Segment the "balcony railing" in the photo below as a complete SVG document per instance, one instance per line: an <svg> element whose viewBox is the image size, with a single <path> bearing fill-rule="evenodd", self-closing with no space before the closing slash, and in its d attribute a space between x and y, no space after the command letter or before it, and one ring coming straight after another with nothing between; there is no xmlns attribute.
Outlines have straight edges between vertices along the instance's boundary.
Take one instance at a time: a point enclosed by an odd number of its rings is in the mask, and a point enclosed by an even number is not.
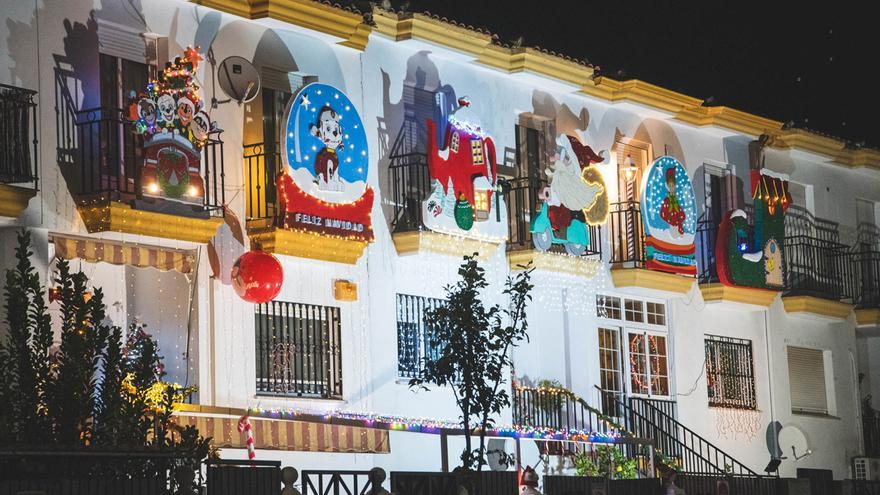
<svg viewBox="0 0 880 495"><path fill-rule="evenodd" d="M848 258L851 275L848 279L849 288L848 292L852 297L856 309L880 308L880 251L870 249L848 253Z"/></svg>
<svg viewBox="0 0 880 495"><path fill-rule="evenodd" d="M254 143L244 146L244 158L246 175L246 186L248 190L246 218L248 222L268 219L274 221L278 212L278 200L275 180L278 173L282 170L281 153L279 144Z"/></svg>
<svg viewBox="0 0 880 495"><path fill-rule="evenodd" d="M37 171L38 149L35 92L30 90L7 85L0 84L0 184L14 184L25 183L37 187Z"/></svg>
<svg viewBox="0 0 880 495"><path fill-rule="evenodd" d="M145 166L144 137L135 133L125 111L117 108L100 107L71 113L58 113L60 121L64 115L73 118L73 125L59 121L59 161L69 186L80 199L104 198L117 201L130 201L144 197L144 185L141 177ZM203 185L202 198L186 201L187 204L197 206L200 211L221 213L225 201L223 143L218 137L210 137L202 148L199 168L197 174Z"/></svg>
<svg viewBox="0 0 880 495"><path fill-rule="evenodd" d="M507 249L511 251L534 249L531 229L532 223L542 215L542 205L541 192L547 184L545 180L526 177L509 180L510 188L505 197L508 213L508 238ZM601 227L587 225L589 243L582 255L601 258L602 252L602 236ZM554 243L550 249L551 252L566 253L562 243Z"/></svg>
<svg viewBox="0 0 880 495"><path fill-rule="evenodd" d="M288 302L273 301L255 306L256 330L256 390L259 395L337 399L342 398L341 341L340 308Z"/></svg>
<svg viewBox="0 0 880 495"><path fill-rule="evenodd" d="M564 430L577 429L581 430L603 432L612 427L613 421L596 409L588 405L584 400L565 390L553 390L541 388L523 387L513 387L512 402L513 423L517 425Z"/></svg>
<svg viewBox="0 0 880 495"><path fill-rule="evenodd" d="M785 295L804 295L833 300L848 299L852 297L845 282L852 279L852 265L849 261L846 246L836 242L804 235L798 235L791 237L785 237L783 255L785 266L785 274L786 284Z"/></svg>
<svg viewBox="0 0 880 495"><path fill-rule="evenodd" d="M636 268L643 268L645 263L644 237L639 203L634 201L612 203L610 207L609 220L609 234L611 238L611 254L610 261L615 267Z"/></svg>
<svg viewBox="0 0 880 495"><path fill-rule="evenodd" d="M719 222L711 218L698 220L696 233L697 249L698 259L697 257L698 280L698 284L706 284L719 282L719 277L717 271L716 257L715 253L717 242L717 238L719 227Z"/></svg>

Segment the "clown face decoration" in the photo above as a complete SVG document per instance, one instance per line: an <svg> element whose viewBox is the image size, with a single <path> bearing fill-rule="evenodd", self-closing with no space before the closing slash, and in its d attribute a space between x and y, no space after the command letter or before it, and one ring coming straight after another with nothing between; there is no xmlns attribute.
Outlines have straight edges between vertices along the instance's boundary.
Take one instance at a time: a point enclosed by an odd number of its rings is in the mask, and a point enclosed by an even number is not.
<svg viewBox="0 0 880 495"><path fill-rule="evenodd" d="M168 94L164 94L159 97L157 102L159 113L159 121L163 123L167 126L173 124L176 107L174 97Z"/></svg>
<svg viewBox="0 0 880 495"><path fill-rule="evenodd" d="M192 122L195 111L195 105L188 97L182 97L178 99L177 110L177 117L179 120L181 127L185 128Z"/></svg>
<svg viewBox="0 0 880 495"><path fill-rule="evenodd" d="M336 150L341 149L344 134L340 123L341 115L328 105L320 111L317 122L311 124L309 130L311 135L318 138L323 143L323 149L316 154L314 167L318 186L323 189L334 190L334 184L339 184L338 171L339 158Z"/></svg>
<svg viewBox="0 0 880 495"><path fill-rule="evenodd" d="M211 120L205 111L198 111L193 118L193 122L191 126L191 130L195 139L200 142L204 142L206 140L211 128Z"/></svg>
<svg viewBox="0 0 880 495"><path fill-rule="evenodd" d="M156 104L152 99L146 98L142 98L138 103L138 116L145 121L149 127L155 125L157 119Z"/></svg>

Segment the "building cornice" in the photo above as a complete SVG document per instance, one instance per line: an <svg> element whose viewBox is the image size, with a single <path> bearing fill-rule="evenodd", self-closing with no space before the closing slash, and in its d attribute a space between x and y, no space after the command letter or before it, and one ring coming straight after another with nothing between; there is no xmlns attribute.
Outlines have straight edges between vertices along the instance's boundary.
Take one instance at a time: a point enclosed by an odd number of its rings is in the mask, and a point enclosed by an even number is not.
<svg viewBox="0 0 880 495"><path fill-rule="evenodd" d="M259 249L270 253L348 264L356 264L369 243L365 241L341 238L336 236L321 235L317 233L271 227L266 228L248 229L248 234L254 246Z"/></svg>
<svg viewBox="0 0 880 495"><path fill-rule="evenodd" d="M342 38L340 44L361 50L366 47L370 33L375 32L396 41L421 40L473 56L476 63L508 73L526 72L553 79L578 87L581 93L610 102L632 102L670 113L674 119L699 127L712 126L755 137L765 134L771 135L771 146L778 149L797 149L824 157L833 164L851 168L869 168L880 170L880 150L847 147L844 140L801 129L783 129L782 122L723 106L705 106L703 100L638 80L619 81L605 76L597 76L593 67L559 55L528 47L508 47L494 43L492 35L421 13L397 13L374 7L372 14L373 26L366 23L360 14L312 0L190 0L196 3L250 19L271 18Z"/></svg>
<svg viewBox="0 0 880 495"><path fill-rule="evenodd" d="M773 302L779 292L764 289L741 287L733 287L724 285L720 283L713 283L711 284L700 284L699 287L703 298L706 303L723 302L730 302L751 305L761 307L769 307Z"/></svg>
<svg viewBox="0 0 880 495"><path fill-rule="evenodd" d="M497 251L499 241L483 241L455 235L440 233L427 230L393 233L392 240L399 255L417 254L423 252L427 252L451 256L458 258L468 255L476 255L477 259L485 260Z"/></svg>
<svg viewBox="0 0 880 495"><path fill-rule="evenodd" d="M785 296L782 298L785 311L788 313L801 313L810 314L826 318L840 320L845 320L852 311L853 306L842 302L809 296Z"/></svg>
<svg viewBox="0 0 880 495"><path fill-rule="evenodd" d="M362 50L366 47L372 27L364 21L364 15L316 1L308 0L190 0L194 3L249 19L269 18L293 24L336 37L341 38L340 45Z"/></svg>
<svg viewBox="0 0 880 495"><path fill-rule="evenodd" d="M612 280L616 288L626 288L626 287L647 289L682 294L687 294L694 283L695 279L690 277L685 277L673 274L639 268L615 268L611 270Z"/></svg>

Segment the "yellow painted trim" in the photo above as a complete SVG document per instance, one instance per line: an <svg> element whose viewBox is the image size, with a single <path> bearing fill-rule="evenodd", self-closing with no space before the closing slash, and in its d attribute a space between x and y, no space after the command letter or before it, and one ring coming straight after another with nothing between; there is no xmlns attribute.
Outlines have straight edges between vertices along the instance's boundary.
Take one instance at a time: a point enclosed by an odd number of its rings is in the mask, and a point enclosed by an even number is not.
<svg viewBox="0 0 880 495"><path fill-rule="evenodd" d="M708 303L715 302L733 302L765 307L769 307L773 302L779 292L769 290L743 287L732 287L724 285L720 283L713 283L711 284L700 284L699 287L704 301Z"/></svg>
<svg viewBox="0 0 880 495"><path fill-rule="evenodd" d="M686 277L673 274L639 268L616 268L611 270L612 280L616 288L629 287L636 287L684 294L688 292L695 281L693 277Z"/></svg>
<svg viewBox="0 0 880 495"><path fill-rule="evenodd" d="M498 249L498 243L473 239L465 237L424 230L392 234L392 239L399 255L416 254L422 252L428 252L452 256L460 258L466 255L477 253L477 259L484 260L491 256Z"/></svg>
<svg viewBox="0 0 880 495"><path fill-rule="evenodd" d="M854 311L856 317L857 325L861 326L866 325L880 325L880 309L874 308L872 309L858 309Z"/></svg>
<svg viewBox="0 0 880 495"><path fill-rule="evenodd" d="M543 252L532 249L512 251L507 253L508 264L511 270L521 270L530 263L533 269L590 278L595 276L601 268L602 264L601 260L590 259L578 256Z"/></svg>
<svg viewBox="0 0 880 495"><path fill-rule="evenodd" d="M312 0L190 0L197 4L249 19L270 18L300 26L340 38L340 45L350 47L361 51L365 49L372 27L364 22L363 15Z"/></svg>
<svg viewBox="0 0 880 495"><path fill-rule="evenodd" d="M166 238L199 243L207 243L216 233L218 229L223 223L223 219L213 217L205 219L188 217L134 209L127 204L115 201L108 201L92 206L81 206L77 208L89 233L110 231Z"/></svg>
<svg viewBox="0 0 880 495"><path fill-rule="evenodd" d="M270 227L266 229L249 229L248 235L255 247L267 252L284 255L349 264L356 264L369 243L365 241L355 240L309 232Z"/></svg>
<svg viewBox="0 0 880 495"><path fill-rule="evenodd" d="M809 296L786 296L782 298L785 311L789 313L809 313L821 316L838 319L847 319L854 306L842 302Z"/></svg>
<svg viewBox="0 0 880 495"><path fill-rule="evenodd" d="M27 207L29 202L36 194L36 190L32 187L28 188L4 184L0 184L0 216L5 217L18 218Z"/></svg>
<svg viewBox="0 0 880 495"><path fill-rule="evenodd" d="M398 41L417 39L472 55L478 63L509 73L528 72L575 85L585 94L608 101L629 101L672 113L675 119L697 126L716 126L747 135L757 136L766 133L772 135L771 146L782 149L795 148L825 156L836 165L880 169L880 150L847 148L842 140L799 129L783 130L781 122L727 107L703 107L703 100L638 80L618 81L604 76L596 77L593 67L557 55L526 47L506 47L494 43L491 35L418 13L396 13L373 7L372 16L375 26L367 25L360 14L312 0L190 0L195 3L249 19L270 18L290 23L342 38L341 45L364 51L372 31Z"/></svg>

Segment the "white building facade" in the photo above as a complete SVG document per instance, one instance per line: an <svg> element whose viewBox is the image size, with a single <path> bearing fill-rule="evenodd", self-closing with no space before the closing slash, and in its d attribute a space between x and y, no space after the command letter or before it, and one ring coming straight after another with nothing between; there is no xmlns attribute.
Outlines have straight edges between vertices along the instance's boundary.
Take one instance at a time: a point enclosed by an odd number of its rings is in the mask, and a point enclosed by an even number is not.
<svg viewBox="0 0 880 495"><path fill-rule="evenodd" d="M456 419L452 390L414 391L407 382L429 353L422 314L445 297L444 287L456 281L462 256L476 252L490 282L484 302L501 305L504 280L531 260L534 297L528 309L529 341L513 350L515 390L549 385L567 389L612 419L638 413L655 419L655 427L639 430L674 455L698 444L730 456L709 467L742 466L759 474L775 458L782 476L798 476L798 469L826 469L837 479L852 477L853 459L871 454L873 441L863 428L863 403L879 393L880 268L876 215L880 194L880 154L728 108L702 106L702 101L639 81L616 81L596 75L592 67L553 54L495 44L489 35L419 14L399 14L378 9L367 15L305 0L270 1L265 11L245 1L44 1L38 5L6 1L0 32L0 80L4 99L27 102L26 154L7 154L0 179L4 269L21 227L32 231L36 261L50 286L57 258L67 258L107 294L108 317L121 326L144 322L160 342L170 380L199 387L189 417L235 419L249 409L254 421L284 423L276 411L372 413L410 418ZM198 166L167 183L143 174L144 140L129 130L143 91L167 62L197 46L203 58L194 73L205 113L222 128L201 145ZM258 448L257 456L297 467L440 471L439 437L402 431L356 440L345 435L374 435L366 424L360 429L280 433L288 448ZM258 305L240 299L233 287L232 262L251 249L272 252L283 266L284 282L273 303ZM511 408L498 421L505 425L536 420ZM197 188L173 199L170 187L184 179ZM523 463L536 464L539 448L523 442ZM600 425L557 423L532 426L596 428ZM225 448L222 456L246 458L244 449ZM462 441L449 439L453 467ZM768 251L772 228L782 257ZM729 234L739 252L719 249ZM279 172L292 179L282 187L274 181Z"/></svg>

